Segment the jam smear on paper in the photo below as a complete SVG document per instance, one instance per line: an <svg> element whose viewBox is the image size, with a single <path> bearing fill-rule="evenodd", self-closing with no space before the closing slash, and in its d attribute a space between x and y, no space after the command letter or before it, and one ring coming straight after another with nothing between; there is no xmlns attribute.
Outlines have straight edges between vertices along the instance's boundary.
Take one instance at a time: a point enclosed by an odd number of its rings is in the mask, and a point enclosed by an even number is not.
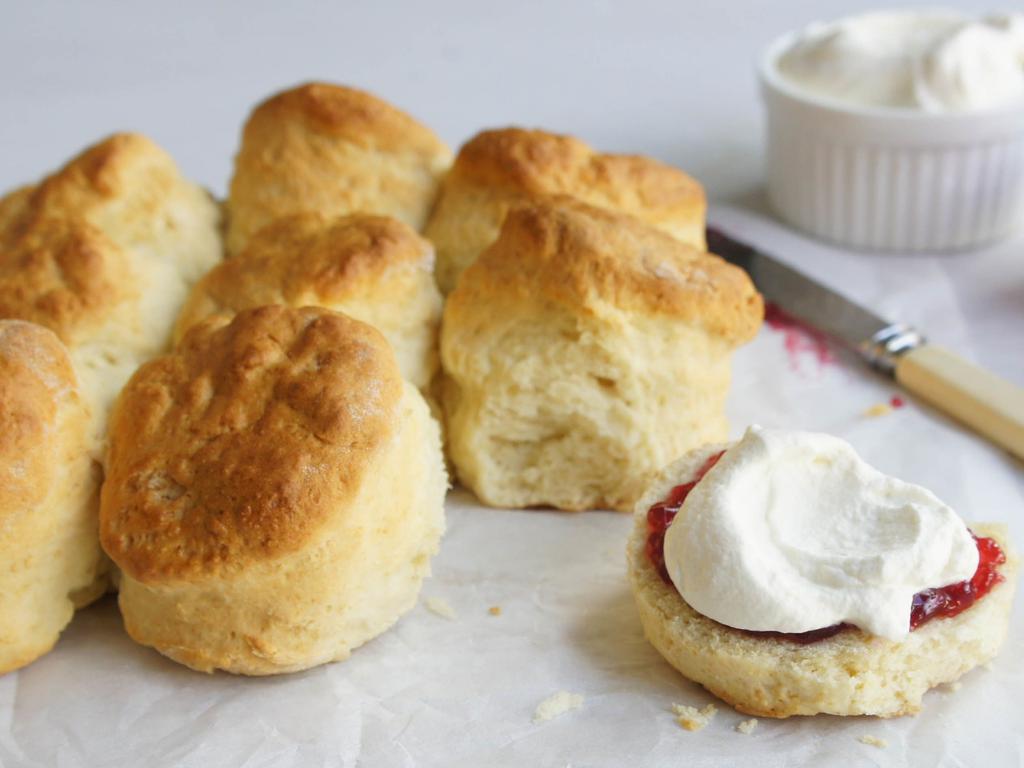
<svg viewBox="0 0 1024 768"><path fill-rule="evenodd" d="M783 343L793 370L800 370L800 360L806 355L813 357L821 368L835 361L835 356L829 344L828 338L821 332L807 325L789 314L772 302L765 302L765 322L768 327L783 334Z"/></svg>

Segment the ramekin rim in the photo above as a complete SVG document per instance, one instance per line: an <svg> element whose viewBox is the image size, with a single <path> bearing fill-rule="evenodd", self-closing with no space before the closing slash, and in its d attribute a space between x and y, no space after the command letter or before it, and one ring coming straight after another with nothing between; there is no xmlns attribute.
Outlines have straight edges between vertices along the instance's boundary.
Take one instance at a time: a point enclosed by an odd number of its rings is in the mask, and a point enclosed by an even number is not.
<svg viewBox="0 0 1024 768"><path fill-rule="evenodd" d="M790 83L778 72L777 63L784 51L788 50L802 29L788 31L774 38L763 50L757 66L760 81L765 86L797 102L840 116L853 118L887 120L893 123L925 123L950 125L1010 118L1017 116L1024 118L1024 102L986 109L954 112L931 112L905 107L858 106L841 100L810 93Z"/></svg>

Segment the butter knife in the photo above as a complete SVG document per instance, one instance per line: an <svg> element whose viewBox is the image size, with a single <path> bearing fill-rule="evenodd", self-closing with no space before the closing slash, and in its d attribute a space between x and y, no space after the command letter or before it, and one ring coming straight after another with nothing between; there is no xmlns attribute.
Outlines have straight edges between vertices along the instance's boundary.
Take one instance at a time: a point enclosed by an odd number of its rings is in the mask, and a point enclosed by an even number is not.
<svg viewBox="0 0 1024 768"><path fill-rule="evenodd" d="M707 231L708 250L745 270L768 302L774 303L796 319L824 333L855 352L875 369L893 378L907 390L1018 457L1024 460L1024 390L936 345L928 343L923 334L909 325L889 322L752 246L732 239L719 230L709 227Z"/></svg>

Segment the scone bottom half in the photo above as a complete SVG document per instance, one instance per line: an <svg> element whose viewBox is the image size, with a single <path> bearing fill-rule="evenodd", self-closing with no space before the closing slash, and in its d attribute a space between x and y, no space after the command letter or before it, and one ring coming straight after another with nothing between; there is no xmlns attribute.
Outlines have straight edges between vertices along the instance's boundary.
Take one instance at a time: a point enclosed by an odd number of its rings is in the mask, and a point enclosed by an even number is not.
<svg viewBox="0 0 1024 768"><path fill-rule="evenodd" d="M447 486L438 427L420 393L400 376L392 350L377 329L325 309L270 306L203 320L189 331L174 352L142 366L123 391L112 416L106 478L101 497L101 544L122 571L119 601L127 631L136 640L193 669L259 675L292 672L348 657L352 650L387 629L414 604L444 528L443 501Z"/></svg>
<svg viewBox="0 0 1024 768"><path fill-rule="evenodd" d="M988 582L978 597L951 614L922 615L916 599L910 634L901 642L890 641L845 624L799 634L745 631L726 626L701 614L688 605L666 574L662 552L664 533L688 494L731 445L717 443L694 450L671 466L671 481L660 478L653 486L673 484L667 494L644 495L634 511L634 529L627 547L629 578L646 637L676 670L746 715L777 718L821 714L891 717L918 713L927 690L954 681L972 669L994 659L1006 638L1019 567L1004 524L971 524L981 555L974 579Z"/></svg>

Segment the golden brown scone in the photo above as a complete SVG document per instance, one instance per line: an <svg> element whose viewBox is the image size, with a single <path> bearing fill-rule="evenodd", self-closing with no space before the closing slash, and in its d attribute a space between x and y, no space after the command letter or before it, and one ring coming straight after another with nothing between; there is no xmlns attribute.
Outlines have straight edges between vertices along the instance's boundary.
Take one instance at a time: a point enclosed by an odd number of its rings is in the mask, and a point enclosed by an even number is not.
<svg viewBox="0 0 1024 768"><path fill-rule="evenodd" d="M630 509L651 473L690 448L726 435L724 405L729 383L731 350L754 336L763 318L763 301L744 272L628 216L592 207L569 198L549 198L514 208L506 218L499 238L463 275L444 308L441 338L444 407L450 453L460 480L488 504L501 507L547 505L572 510L599 507Z"/></svg>
<svg viewBox="0 0 1024 768"><path fill-rule="evenodd" d="M442 184L442 190L424 234L438 247L437 278L443 294L452 291L459 275L497 238L503 218L513 205L546 195L569 195L592 205L634 216L704 251L704 236L706 201L700 184L680 170L646 157L598 153L577 138L535 130L509 128L483 131L461 147L452 168Z"/></svg>
<svg viewBox="0 0 1024 768"><path fill-rule="evenodd" d="M215 316L193 327L173 353L144 364L126 386L112 414L106 479L101 493L101 544L122 571L119 601L128 633L140 642L193 669L259 675L296 671L348 656L352 649L382 632L414 604L443 529L443 502L446 486L438 429L417 389L401 378L391 349L377 329L326 309L270 306L240 312L233 320Z"/></svg>
<svg viewBox="0 0 1024 768"><path fill-rule="evenodd" d="M104 563L97 536L97 498L100 471L93 461L88 409L79 393L78 383L65 347L52 332L35 324L0 319L0 564L0 674L24 666L50 650L76 610L101 595L105 587Z"/></svg>
<svg viewBox="0 0 1024 768"><path fill-rule="evenodd" d="M420 231L434 202L440 177L450 165L451 151L432 131L402 111L362 90L324 83L308 83L275 95L255 108L244 127L229 194L228 254L238 253L252 234L277 217L310 210L328 215L340 215L362 211L393 216Z"/></svg>
<svg viewBox="0 0 1024 768"><path fill-rule="evenodd" d="M935 618L917 628L902 642L894 642L853 629L807 644L759 636L721 625L691 609L671 583L664 582L644 551L648 533L646 517L649 507L666 496L671 487L693 477L709 457L729 446L717 445L696 449L661 472L636 506L634 530L628 545L629 577L646 636L673 667L737 709L750 715L779 718L816 714L896 716L919 712L924 693L938 685L955 680L971 669L994 658L1005 640L1016 583L1018 563L1010 548L1005 525L977 524L970 526L976 534L995 538L1008 557L999 570L1005 579L965 612L951 618Z"/></svg>
<svg viewBox="0 0 1024 768"><path fill-rule="evenodd" d="M442 302L433 277L434 252L431 244L406 225L388 217L367 214L333 217L308 212L281 218L258 231L239 254L219 264L196 285L179 317L174 335L179 339L190 326L213 314L231 315L243 309L273 304L297 307L320 306L350 315L379 329L394 348L402 374L417 387L425 389L438 369L437 338Z"/></svg>
<svg viewBox="0 0 1024 768"><path fill-rule="evenodd" d="M16 190L0 200L0 317L25 319L51 328L66 345L99 423L122 384L140 362L162 351L168 343L174 319L192 283L220 259L219 208L206 191L182 178L172 159L149 139L135 134L117 134L91 147L37 185Z"/></svg>

